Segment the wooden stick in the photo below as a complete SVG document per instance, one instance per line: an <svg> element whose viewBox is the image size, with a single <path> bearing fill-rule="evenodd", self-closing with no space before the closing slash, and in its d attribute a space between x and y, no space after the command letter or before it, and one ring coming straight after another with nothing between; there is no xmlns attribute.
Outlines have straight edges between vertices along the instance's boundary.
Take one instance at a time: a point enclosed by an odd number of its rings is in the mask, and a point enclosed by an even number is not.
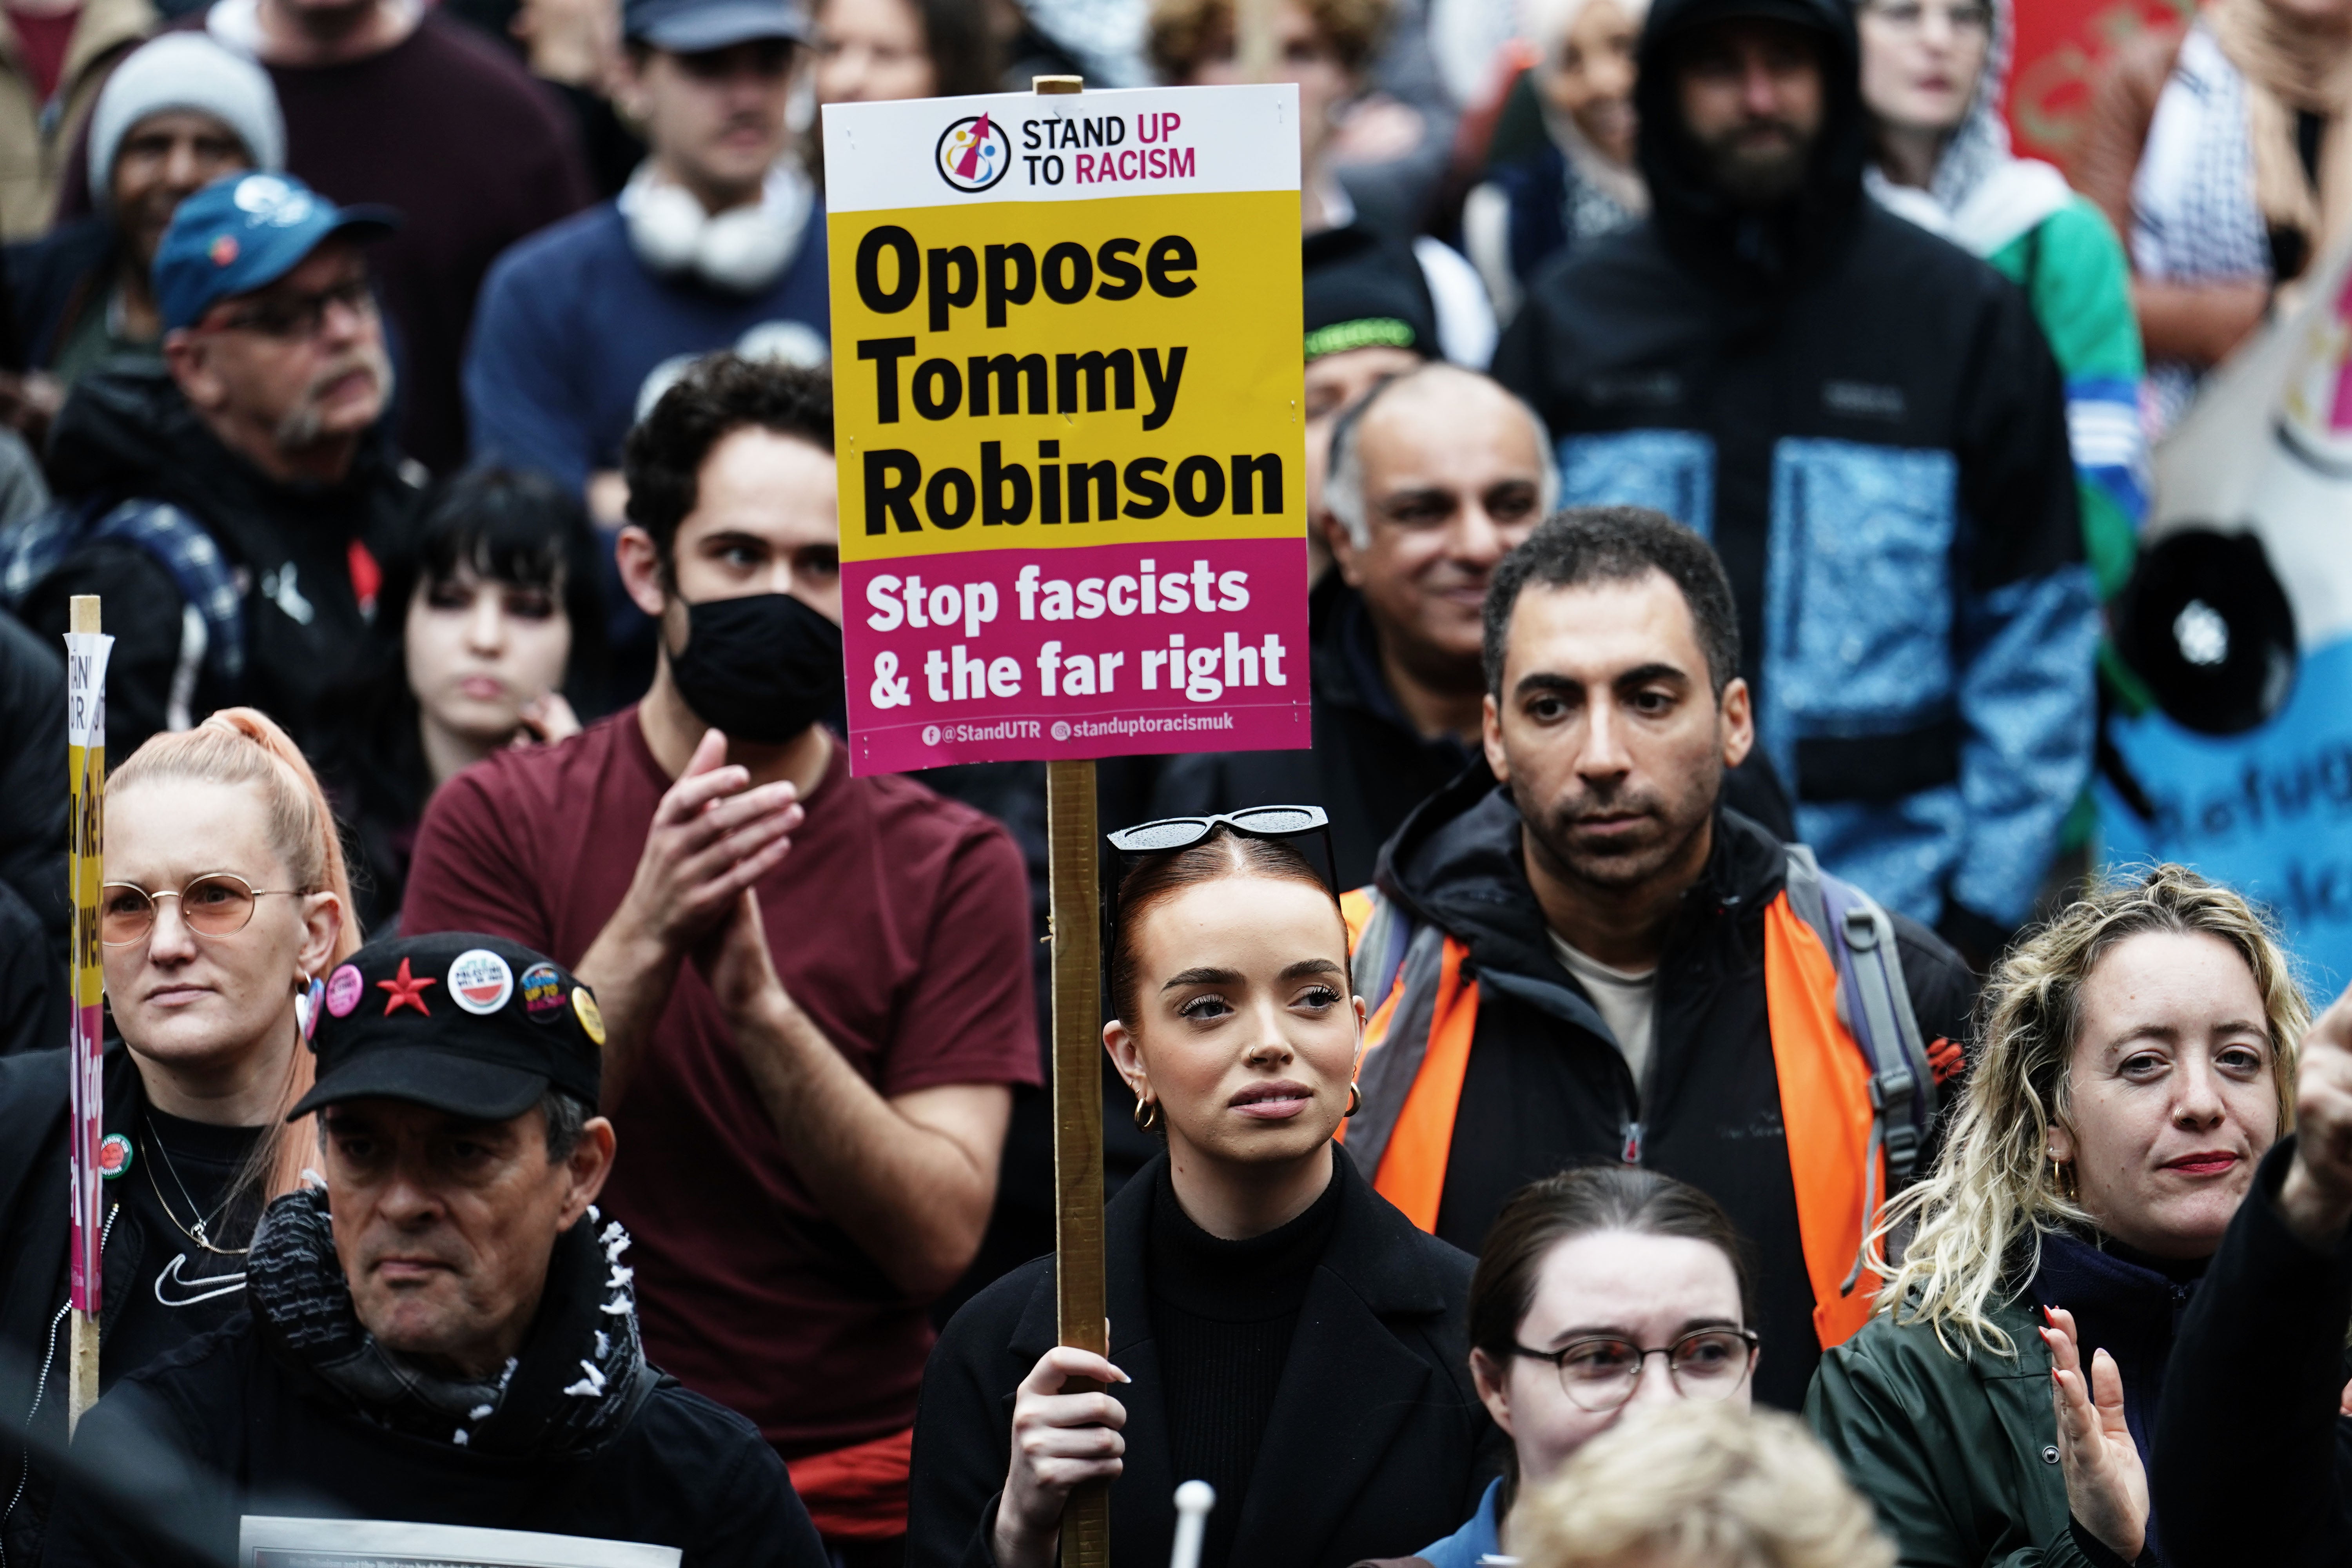
<svg viewBox="0 0 2352 1568"><path fill-rule="evenodd" d="M1103 1237L1103 1175L1098 851L1095 763L1088 760L1047 763L1050 911L1053 949L1054 1110L1059 1342L1105 1355L1108 1349ZM1073 1492L1063 1515L1060 1562L1064 1568L1108 1568L1109 1516L1107 1483L1092 1483ZM1092 1392L1099 1385L1071 1380L1065 1392Z"/></svg>
<svg viewBox="0 0 2352 1568"><path fill-rule="evenodd" d="M1261 82L1273 80L1279 56L1276 0L1236 0L1236 63L1244 81Z"/></svg>
<svg viewBox="0 0 2352 1568"><path fill-rule="evenodd" d="M78 809L71 835L70 890L73 903L71 1088L77 1103L97 1089L86 1067L85 1008L99 1002L103 980L98 970L98 940L94 923L103 868L99 824L102 822L102 796L83 798L103 786L103 731L94 737L95 759L79 776L69 776L68 787ZM69 1311L68 1386L68 1435L98 1397L100 1384L100 1327L96 1311L76 1308ZM101 601L97 595L73 595L69 600L69 632L77 636L102 633ZM96 1153L77 1118L73 1132L78 1152L68 1167L81 1184L95 1183L95 1174L83 1163ZM75 1237L90 1221L81 1190L71 1196L81 1223L71 1230ZM87 1287L93 1304L100 1283L93 1271Z"/></svg>

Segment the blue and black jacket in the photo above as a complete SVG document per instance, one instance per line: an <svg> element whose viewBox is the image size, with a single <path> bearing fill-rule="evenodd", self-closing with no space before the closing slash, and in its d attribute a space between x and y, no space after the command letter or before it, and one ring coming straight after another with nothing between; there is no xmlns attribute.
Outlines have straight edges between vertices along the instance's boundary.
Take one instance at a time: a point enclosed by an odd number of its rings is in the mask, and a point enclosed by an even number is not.
<svg viewBox="0 0 2352 1568"><path fill-rule="evenodd" d="M1659 0L1641 41L1640 161L1654 201L1652 218L1576 251L1539 277L1497 352L1494 373L1542 413L1559 447L1564 503L1654 506L1710 537L1730 572L1764 750L1796 799L1797 830L1830 870L1979 951L2025 917L2092 762L2098 610L2083 552L2063 377L2021 291L1977 258L1875 207L1860 184L1866 151L1852 14L1837 0L1781 0L1785 18L1818 29L1826 85L1824 118L1801 188L1775 208L1738 207L1716 187L1677 115L1675 58L1691 29L1720 12L1716 0Z"/></svg>

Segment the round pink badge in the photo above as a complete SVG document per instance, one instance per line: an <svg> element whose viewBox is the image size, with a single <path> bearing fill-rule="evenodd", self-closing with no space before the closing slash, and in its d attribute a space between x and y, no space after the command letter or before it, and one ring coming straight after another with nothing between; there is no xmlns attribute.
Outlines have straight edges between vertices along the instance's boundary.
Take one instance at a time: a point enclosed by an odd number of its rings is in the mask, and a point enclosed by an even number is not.
<svg viewBox="0 0 2352 1568"><path fill-rule="evenodd" d="M331 1015L339 1018L348 1016L355 1009L363 993L364 985L362 974L355 965L346 963L335 970L327 982L325 995L326 1008Z"/></svg>

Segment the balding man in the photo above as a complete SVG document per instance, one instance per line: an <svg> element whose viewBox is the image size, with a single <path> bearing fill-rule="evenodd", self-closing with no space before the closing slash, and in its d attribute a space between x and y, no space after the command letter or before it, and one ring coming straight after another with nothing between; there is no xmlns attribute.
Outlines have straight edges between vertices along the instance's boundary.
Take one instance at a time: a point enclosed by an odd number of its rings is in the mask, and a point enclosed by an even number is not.
<svg viewBox="0 0 2352 1568"><path fill-rule="evenodd" d="M1272 803L1318 803L1329 814L1341 886L1368 882L1380 847L1420 801L1449 781L1477 757L1481 732L1481 615L1491 572L1549 510L1558 482L1545 432L1528 407L1486 375L1436 363L1385 382L1337 426L1317 526L1331 548L1338 566L1312 597L1313 750L1187 755L1170 764L1154 798L1160 815L1189 815Z"/></svg>

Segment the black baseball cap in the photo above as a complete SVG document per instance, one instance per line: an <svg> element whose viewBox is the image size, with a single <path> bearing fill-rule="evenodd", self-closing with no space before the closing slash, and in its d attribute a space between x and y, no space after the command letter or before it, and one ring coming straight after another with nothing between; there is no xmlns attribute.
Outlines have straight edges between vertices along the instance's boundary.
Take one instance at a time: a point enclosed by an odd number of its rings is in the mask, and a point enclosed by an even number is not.
<svg viewBox="0 0 2352 1568"><path fill-rule="evenodd" d="M814 41L814 32L795 0L624 0L623 37L673 54L688 55L709 52L744 43L773 39L805 45Z"/></svg>
<svg viewBox="0 0 2352 1568"><path fill-rule="evenodd" d="M289 1113L289 1121L328 1105L362 1098L399 1099L484 1121L505 1121L528 1110L553 1088L594 1106L599 1099L604 1026L592 993L567 970L518 942L481 933L450 931L367 945L329 973L313 1003L316 1083Z"/></svg>

